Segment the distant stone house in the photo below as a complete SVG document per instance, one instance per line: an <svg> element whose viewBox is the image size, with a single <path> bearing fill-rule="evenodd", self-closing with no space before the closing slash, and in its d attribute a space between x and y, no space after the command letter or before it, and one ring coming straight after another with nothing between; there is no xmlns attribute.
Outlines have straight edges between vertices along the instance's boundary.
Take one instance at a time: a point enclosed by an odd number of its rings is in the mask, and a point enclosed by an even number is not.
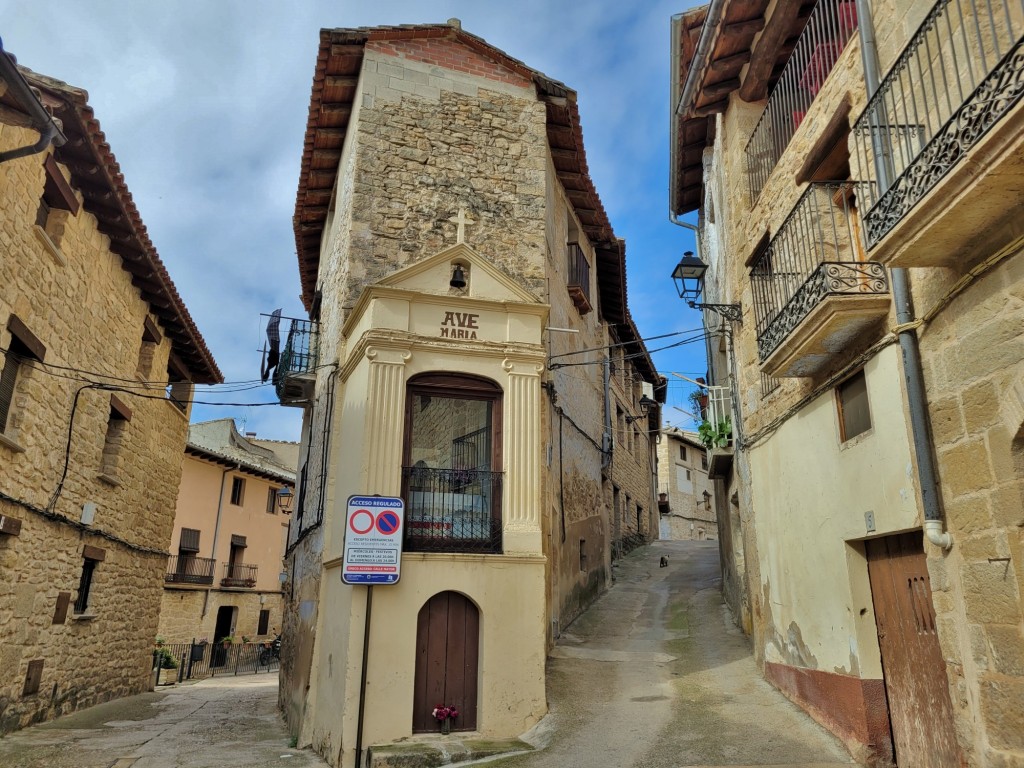
<svg viewBox="0 0 1024 768"><path fill-rule="evenodd" d="M520 734L545 714L545 653L559 633L610 584L613 556L657 535L653 438L664 389L628 311L625 292L625 245L615 235L588 174L575 93L463 30L455 20L446 25L321 31L295 218L303 299L311 316L292 321L275 375L282 403L304 407L298 498L289 539L281 702L292 733L337 765L353 766L361 749L442 728L431 712L439 703L458 707L454 729L496 737ZM370 588L342 583L347 499L355 493L403 498L406 512L400 582L374 587L365 687L360 672ZM395 573L396 561L366 565L368 573Z"/></svg>
<svg viewBox="0 0 1024 768"><path fill-rule="evenodd" d="M661 520L661 538L668 540L695 540L718 539L714 482L708 477L708 452L695 433L672 428L662 430L661 441L658 445L658 473L659 513Z"/></svg>
<svg viewBox="0 0 1024 768"><path fill-rule="evenodd" d="M185 454L160 610L159 635L169 643L199 641L220 642L224 637L259 639L268 639L282 624L281 575L295 480L296 445L256 439L255 434L240 435L231 418L190 425Z"/></svg>
<svg viewBox="0 0 1024 768"><path fill-rule="evenodd" d="M4 67L4 92L0 99L0 150L17 155L0 155L0 196L3 200L0 267L0 733L89 705L144 691L151 685L152 650L194 383L217 383L222 377L150 240L84 91L27 71ZM40 141L17 78L26 78L49 113L59 120L66 142L31 155L16 151Z"/></svg>

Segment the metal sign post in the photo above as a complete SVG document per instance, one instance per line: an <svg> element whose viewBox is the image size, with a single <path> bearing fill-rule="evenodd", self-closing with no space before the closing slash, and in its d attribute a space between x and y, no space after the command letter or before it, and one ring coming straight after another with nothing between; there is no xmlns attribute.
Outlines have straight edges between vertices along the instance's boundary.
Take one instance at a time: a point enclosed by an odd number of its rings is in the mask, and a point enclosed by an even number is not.
<svg viewBox="0 0 1024 768"><path fill-rule="evenodd" d="M396 497L368 496L355 495L348 498L342 572L342 580L344 584L366 586L366 598L360 692L357 723L356 768L360 768L362 757L362 743L372 603L372 590L374 585L394 585L399 581L401 573L402 542L404 527L404 500Z"/></svg>

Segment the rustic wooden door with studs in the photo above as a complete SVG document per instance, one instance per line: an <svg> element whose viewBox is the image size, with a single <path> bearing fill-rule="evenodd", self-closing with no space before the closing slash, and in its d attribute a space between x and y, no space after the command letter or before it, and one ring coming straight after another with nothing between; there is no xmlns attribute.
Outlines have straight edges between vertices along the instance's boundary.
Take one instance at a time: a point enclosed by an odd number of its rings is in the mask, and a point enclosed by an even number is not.
<svg viewBox="0 0 1024 768"><path fill-rule="evenodd" d="M416 650L413 732L418 733L441 731L441 723L432 713L435 707L455 707L459 714L451 723L452 730L469 731L477 729L477 705L479 640L479 611L471 601L461 594L449 591L434 595L421 609L418 615Z"/></svg>
<svg viewBox="0 0 1024 768"><path fill-rule="evenodd" d="M952 709L946 674L946 668L937 637L933 604L921 532L890 536L865 542L871 588L897 764L902 768L931 768L963 765L954 732Z"/></svg>

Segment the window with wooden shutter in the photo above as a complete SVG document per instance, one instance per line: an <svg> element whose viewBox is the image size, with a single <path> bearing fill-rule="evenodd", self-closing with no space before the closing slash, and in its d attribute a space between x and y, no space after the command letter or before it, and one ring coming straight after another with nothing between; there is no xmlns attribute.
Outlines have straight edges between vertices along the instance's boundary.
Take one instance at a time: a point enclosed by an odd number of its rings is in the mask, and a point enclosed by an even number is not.
<svg viewBox="0 0 1024 768"><path fill-rule="evenodd" d="M200 538L200 530L187 528L182 528L180 536L179 552L184 553L195 553L199 552Z"/></svg>
<svg viewBox="0 0 1024 768"><path fill-rule="evenodd" d="M14 396L20 373L25 362L33 360L43 362L47 348L28 328L26 324L15 314L11 314L8 319L7 327L10 334L10 341L7 346L3 367L0 371L0 433L8 434L12 425L14 413Z"/></svg>
<svg viewBox="0 0 1024 768"><path fill-rule="evenodd" d="M245 479L240 477L233 477L230 501L231 505L241 506L244 501L244 497Z"/></svg>

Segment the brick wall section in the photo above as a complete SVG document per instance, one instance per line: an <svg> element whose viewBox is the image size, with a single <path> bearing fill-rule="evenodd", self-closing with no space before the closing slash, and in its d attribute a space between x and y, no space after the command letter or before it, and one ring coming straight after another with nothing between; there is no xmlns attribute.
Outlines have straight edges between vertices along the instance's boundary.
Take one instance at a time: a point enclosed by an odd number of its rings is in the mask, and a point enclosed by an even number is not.
<svg viewBox="0 0 1024 768"><path fill-rule="evenodd" d="M9 316L16 314L45 345L47 364L90 370L131 382L118 396L132 411L132 421L125 423L116 478L101 479L111 393L94 389L82 389L75 407L67 475L53 512L71 522L54 521L15 503L0 500L0 514L22 520L21 535L0 537L0 624L0 733L85 706L148 689L150 662L187 427L187 417L164 399L162 385L144 386L135 378L147 306L87 211L48 224L50 243L34 225L44 182L42 154L0 164L0 196L5 200L0 225L0 348L10 348ZM36 507L46 507L61 478L75 392L83 384L25 365L17 382L12 419L0 444L0 492ZM104 548L105 558L96 569L88 606L91 619L52 623L59 593L69 592L74 603L82 569L84 546ZM32 143L36 137L30 130L1 126L0 145L5 149ZM45 660L39 694L21 696L29 661ZM153 351L155 377L165 372L171 344L165 336ZM87 529L77 525L85 502L96 503L95 520Z"/></svg>
<svg viewBox="0 0 1024 768"><path fill-rule="evenodd" d="M383 54L438 66L454 72L459 72L521 87L528 87L532 84L529 79L497 63L470 49L460 46L452 45L449 41L434 39L420 39L422 40L382 41L372 41L367 44L366 48Z"/></svg>

